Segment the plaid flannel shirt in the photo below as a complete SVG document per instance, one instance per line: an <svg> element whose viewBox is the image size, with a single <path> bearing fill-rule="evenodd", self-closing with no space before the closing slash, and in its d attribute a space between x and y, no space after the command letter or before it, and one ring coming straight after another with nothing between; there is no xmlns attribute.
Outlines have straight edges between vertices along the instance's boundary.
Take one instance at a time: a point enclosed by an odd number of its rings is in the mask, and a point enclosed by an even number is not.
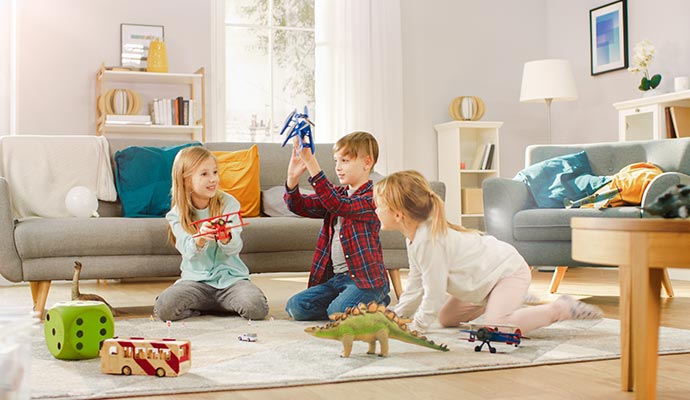
<svg viewBox="0 0 690 400"><path fill-rule="evenodd" d="M342 227L339 234L350 275L359 289L379 288L389 284L383 260L383 254L379 236L380 222L375 212L373 197L373 182L369 181L356 190L352 195L348 196L347 187L343 186L336 187L328 181L323 171L308 180L316 192L312 195L301 195L298 185L292 190L287 190L284 197L290 211L300 216L314 218L323 218L324 222L321 228L311 269L309 281L309 287L325 282L334 275L330 253L336 217L342 217Z"/></svg>

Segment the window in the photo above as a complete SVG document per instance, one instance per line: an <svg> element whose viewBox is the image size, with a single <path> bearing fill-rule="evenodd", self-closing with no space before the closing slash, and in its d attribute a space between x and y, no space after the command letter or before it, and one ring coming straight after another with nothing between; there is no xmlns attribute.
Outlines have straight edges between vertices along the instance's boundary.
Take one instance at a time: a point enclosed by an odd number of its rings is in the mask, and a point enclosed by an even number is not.
<svg viewBox="0 0 690 400"><path fill-rule="evenodd" d="M314 0L226 0L225 7L226 78L225 97L225 141L278 142L282 140L279 134L284 120L293 109L302 110L306 104L312 117L315 113L314 60L315 41L314 36Z"/></svg>

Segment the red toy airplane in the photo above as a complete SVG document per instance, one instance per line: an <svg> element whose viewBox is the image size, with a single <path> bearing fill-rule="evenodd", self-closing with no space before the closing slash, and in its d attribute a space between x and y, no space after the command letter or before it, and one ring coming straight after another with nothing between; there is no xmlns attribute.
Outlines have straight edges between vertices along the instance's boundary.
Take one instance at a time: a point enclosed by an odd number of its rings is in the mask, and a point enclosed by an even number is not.
<svg viewBox="0 0 690 400"><path fill-rule="evenodd" d="M197 233L204 222L210 221L213 228L212 230L204 234L198 233L192 236L194 238L209 234L213 234L216 241L223 241L228 239L232 236L230 230L234 228L248 225L248 223L244 222L240 213L241 212L234 212L215 217L212 217L192 222L192 225L197 225ZM236 215L240 222L234 223L236 218L231 218Z"/></svg>

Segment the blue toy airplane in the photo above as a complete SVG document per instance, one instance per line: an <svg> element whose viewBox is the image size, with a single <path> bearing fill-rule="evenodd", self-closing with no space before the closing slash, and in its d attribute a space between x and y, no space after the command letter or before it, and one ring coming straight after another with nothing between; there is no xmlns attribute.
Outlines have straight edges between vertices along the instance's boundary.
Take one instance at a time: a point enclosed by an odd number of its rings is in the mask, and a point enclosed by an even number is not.
<svg viewBox="0 0 690 400"><path fill-rule="evenodd" d="M305 105L303 114L297 113L295 109L289 114L279 135L283 135L287 130L288 134L282 145L284 147L290 139L297 136L299 138L300 146L300 150L308 146L311 150L312 154L314 154L314 146L311 128L315 124L309 120L308 109Z"/></svg>
<svg viewBox="0 0 690 400"><path fill-rule="evenodd" d="M496 348L491 346L491 342L502 342L517 347L521 344L521 339L530 339L521 335L521 331L518 327L512 332L504 332L499 330L499 326L482 326L477 329L472 329L476 326L471 324L470 329L464 329L460 332L467 332L470 336L466 339L470 342L481 341L480 345L475 346L474 350L477 352L481 351L485 343L489 349L490 353L496 353ZM509 326L501 326L501 328L516 328Z"/></svg>

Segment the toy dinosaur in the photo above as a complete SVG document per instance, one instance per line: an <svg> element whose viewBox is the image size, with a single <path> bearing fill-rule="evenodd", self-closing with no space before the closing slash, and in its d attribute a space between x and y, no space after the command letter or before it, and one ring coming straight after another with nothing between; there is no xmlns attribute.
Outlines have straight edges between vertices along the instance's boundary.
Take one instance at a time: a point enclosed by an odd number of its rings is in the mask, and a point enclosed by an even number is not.
<svg viewBox="0 0 690 400"><path fill-rule="evenodd" d="M361 303L356 307L348 307L344 313L338 313L328 316L334 321L322 326L309 327L304 330L313 336L320 338L338 340L342 342L344 348L342 357L346 358L350 356L352 349L353 341L357 340L369 343L367 354L375 354L377 339L380 344L381 356L387 356L389 348L388 343L389 338L442 351L449 351L445 344L438 345L424 336L419 336L417 331L408 332L406 322L392 311L386 309L384 305L371 302L367 305Z"/></svg>
<svg viewBox="0 0 690 400"><path fill-rule="evenodd" d="M113 313L113 316L117 314L111 305L100 296L95 294L86 294L80 293L79 284L80 274L82 269L82 265L80 261L75 261L73 278L72 285L71 298L73 301L78 300L84 301L88 300L97 301L103 302L106 306L108 306Z"/></svg>
<svg viewBox="0 0 690 400"><path fill-rule="evenodd" d="M669 188L655 199L651 204L643 209L644 212L654 215L662 216L664 218L688 218L690 215L690 186L679 184Z"/></svg>

